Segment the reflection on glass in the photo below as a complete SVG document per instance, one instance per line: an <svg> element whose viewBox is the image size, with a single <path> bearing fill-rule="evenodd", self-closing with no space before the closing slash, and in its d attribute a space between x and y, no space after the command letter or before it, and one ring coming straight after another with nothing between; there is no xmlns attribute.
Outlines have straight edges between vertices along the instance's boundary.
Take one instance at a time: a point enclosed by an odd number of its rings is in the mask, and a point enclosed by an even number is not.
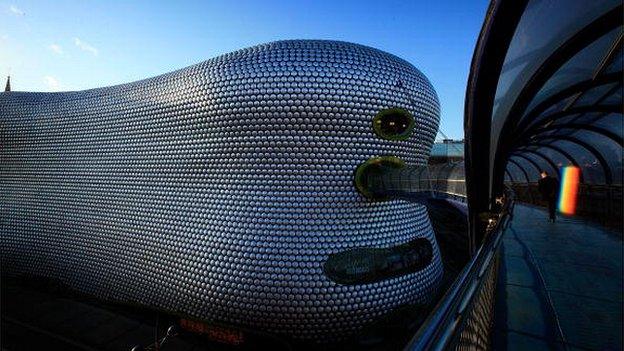
<svg viewBox="0 0 624 351"><path fill-rule="evenodd" d="M560 193L558 207L559 211L564 214L573 215L576 211L579 183L580 169L572 166L573 167L565 167L561 169Z"/></svg>

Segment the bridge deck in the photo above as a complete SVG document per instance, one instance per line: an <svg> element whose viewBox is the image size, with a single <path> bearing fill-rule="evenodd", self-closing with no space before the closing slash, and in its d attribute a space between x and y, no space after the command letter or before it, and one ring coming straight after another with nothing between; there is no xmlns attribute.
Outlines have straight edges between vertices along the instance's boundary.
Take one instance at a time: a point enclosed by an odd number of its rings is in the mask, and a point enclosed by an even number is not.
<svg viewBox="0 0 624 351"><path fill-rule="evenodd" d="M545 349L564 350L622 350L623 267L622 238L618 233L577 218L559 217L557 223L548 223L546 212L535 207L517 205L511 227L504 233L497 294L494 337L494 349L539 350Z"/></svg>

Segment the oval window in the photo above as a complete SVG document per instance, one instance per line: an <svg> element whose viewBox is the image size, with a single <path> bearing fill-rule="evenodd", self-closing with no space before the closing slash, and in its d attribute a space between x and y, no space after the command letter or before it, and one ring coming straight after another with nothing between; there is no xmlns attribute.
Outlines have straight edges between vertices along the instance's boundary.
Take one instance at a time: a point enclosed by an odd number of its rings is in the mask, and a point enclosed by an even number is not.
<svg viewBox="0 0 624 351"><path fill-rule="evenodd" d="M373 119L373 128L376 134L382 138L388 140L405 140L409 138L414 127L415 122L412 115L407 110L398 108L392 108L380 111Z"/></svg>

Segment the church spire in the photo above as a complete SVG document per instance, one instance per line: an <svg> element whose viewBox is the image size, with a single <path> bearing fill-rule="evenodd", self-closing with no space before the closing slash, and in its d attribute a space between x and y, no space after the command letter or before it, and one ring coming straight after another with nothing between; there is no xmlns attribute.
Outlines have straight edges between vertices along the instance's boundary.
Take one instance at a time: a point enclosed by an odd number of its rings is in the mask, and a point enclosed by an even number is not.
<svg viewBox="0 0 624 351"><path fill-rule="evenodd" d="M10 92L11 90L10 80L10 76L7 76L7 80L6 84L5 89L4 91L6 92Z"/></svg>

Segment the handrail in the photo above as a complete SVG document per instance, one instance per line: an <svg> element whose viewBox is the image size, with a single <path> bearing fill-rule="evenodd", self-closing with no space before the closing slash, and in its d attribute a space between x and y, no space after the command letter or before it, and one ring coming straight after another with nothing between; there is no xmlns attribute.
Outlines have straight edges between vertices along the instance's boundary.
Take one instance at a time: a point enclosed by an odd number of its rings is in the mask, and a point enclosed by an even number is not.
<svg viewBox="0 0 624 351"><path fill-rule="evenodd" d="M457 334L457 328L465 319L466 314L476 295L478 289L484 281L485 273L492 264L494 255L500 244L503 232L508 226L512 217L514 202L514 195L511 189L505 188L505 199L499 212L494 214L489 218L488 236L484 243L464 268L457 278L438 303L430 315L407 345L405 350L441 350L446 348Z"/></svg>
<svg viewBox="0 0 624 351"><path fill-rule="evenodd" d="M471 307L476 297L492 289L482 290L483 284L491 281L491 274L486 274L494 261L495 253L500 243L503 230L508 225L514 202L514 196L512 190L506 187L503 198L497 199L493 212L480 213L476 220L483 221L485 233L483 244L477 250L412 339L407 346L407 350L440 350L446 348L449 343L459 335L463 336L463 331L467 321L473 320ZM430 206L432 200L439 197L458 198L457 189L447 185L465 183L465 179L451 179L455 175L451 172L440 172L440 168L436 166L413 165L409 166L396 157L387 156L370 159L359 166L354 173L354 184L361 194L373 200L382 201L393 199L402 199ZM485 317L482 321L487 321L491 317ZM493 300L486 297L488 303Z"/></svg>

